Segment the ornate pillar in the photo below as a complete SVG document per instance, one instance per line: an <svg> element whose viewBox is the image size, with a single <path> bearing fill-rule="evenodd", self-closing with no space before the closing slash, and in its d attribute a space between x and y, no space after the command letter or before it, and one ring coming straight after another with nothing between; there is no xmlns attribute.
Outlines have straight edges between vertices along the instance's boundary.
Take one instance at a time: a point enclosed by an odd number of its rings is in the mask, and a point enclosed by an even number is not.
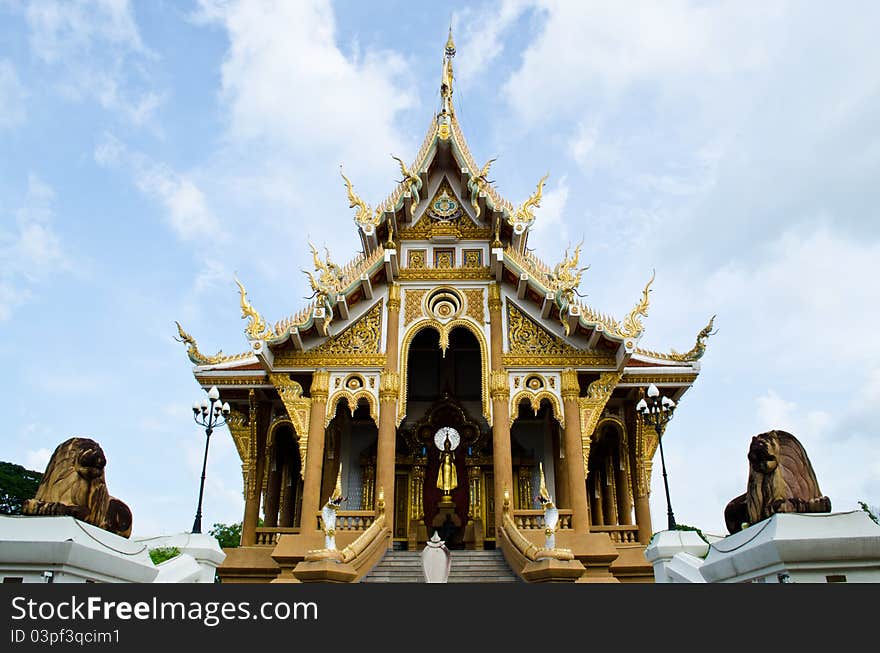
<svg viewBox="0 0 880 653"><path fill-rule="evenodd" d="M242 536L241 542L242 546L251 546L256 544L256 530L259 518L260 500L260 494L262 487L263 465L265 457L259 442L260 437L259 420L259 412L254 390L252 388L249 392L249 412L248 416L249 444L248 469L245 496L245 510L243 519Z"/></svg>
<svg viewBox="0 0 880 653"><path fill-rule="evenodd" d="M634 455L635 463L633 474L633 481L636 524L638 525L638 535L640 543L648 545L653 533L649 501L650 487L650 463L647 456L646 428L641 419L634 419L636 442Z"/></svg>
<svg viewBox="0 0 880 653"><path fill-rule="evenodd" d="M615 472L616 476L618 519L618 523L622 525L632 525L632 511L633 507L630 480L627 469L628 463L628 448L626 439L622 439L618 461L618 468Z"/></svg>
<svg viewBox="0 0 880 653"><path fill-rule="evenodd" d="M491 369L489 386L492 403L493 427L493 446L494 494L496 505L499 505L506 488L509 492L513 487L509 405L510 395L507 375L503 367L502 357L503 345L502 304L499 284L491 283L488 288L488 303L490 323L490 359ZM503 510L495 509L496 528L501 528L503 517Z"/></svg>
<svg viewBox="0 0 880 653"><path fill-rule="evenodd" d="M266 498L264 505L264 525L268 527L276 527L278 523L282 475L282 471L279 467L278 463L277 446L277 441L271 448L267 445L266 464L269 466L267 471L268 475Z"/></svg>
<svg viewBox="0 0 880 653"><path fill-rule="evenodd" d="M386 344L385 348L386 360L385 367L380 376L380 403L376 471L376 484L384 493L385 504L391 508L386 511L386 523L390 531L394 533L395 501L395 468L396 450L397 402L400 386L400 379L398 371L399 345L400 285L393 283L389 288L387 311ZM389 548L393 543L393 537L389 541Z"/></svg>
<svg viewBox="0 0 880 653"><path fill-rule="evenodd" d="M303 532L317 528L316 514L320 508L319 504L324 456L324 445L325 429L324 425L329 389L329 372L325 369L319 369L314 372L310 391L311 401L309 424L309 431L303 492L301 520L301 528Z"/></svg>
<svg viewBox="0 0 880 653"><path fill-rule="evenodd" d="M282 527L293 527L295 493L297 480L294 475L293 468L293 455L289 448L285 446L283 455L279 524Z"/></svg>
<svg viewBox="0 0 880 653"><path fill-rule="evenodd" d="M584 533L589 532L589 521L583 461L582 457L573 454L582 450L582 443L579 404L580 389L576 371L570 368L563 371L561 375L561 393L563 400L563 409L565 418L564 439L566 454L566 473L568 484L569 504L573 512L572 517L572 527L575 532Z"/></svg>

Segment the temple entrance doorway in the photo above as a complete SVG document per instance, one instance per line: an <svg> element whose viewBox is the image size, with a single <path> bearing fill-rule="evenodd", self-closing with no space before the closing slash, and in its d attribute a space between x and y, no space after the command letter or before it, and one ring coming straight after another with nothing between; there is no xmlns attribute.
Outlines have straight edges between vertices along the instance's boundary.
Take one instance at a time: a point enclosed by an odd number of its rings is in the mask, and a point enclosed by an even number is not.
<svg viewBox="0 0 880 653"><path fill-rule="evenodd" d="M491 495L491 431L482 413L482 365L480 345L474 334L463 326L450 330L446 351L441 348L439 332L427 327L415 335L409 346L407 361L407 412L398 430L397 457L397 478L407 478L406 491L395 493L396 515L408 514L406 520L395 519L395 539L401 548L418 549L436 531L450 549L485 548L488 539L485 524L494 522L494 515L488 515L487 489Z"/></svg>

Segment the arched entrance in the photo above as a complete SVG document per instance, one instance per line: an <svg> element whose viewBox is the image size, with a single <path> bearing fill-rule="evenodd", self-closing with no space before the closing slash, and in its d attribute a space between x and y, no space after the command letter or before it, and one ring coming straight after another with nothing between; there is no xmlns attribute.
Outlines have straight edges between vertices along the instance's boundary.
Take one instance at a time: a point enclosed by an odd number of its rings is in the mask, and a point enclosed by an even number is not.
<svg viewBox="0 0 880 653"><path fill-rule="evenodd" d="M428 326L415 334L409 342L406 358L406 416L398 428L395 497L395 541L412 549L417 548L436 530L451 548L482 548L494 535L486 532L485 524L494 524L492 489L490 428L483 414L483 374L482 347L476 336L466 327L456 327L449 331L445 351L441 346L441 335L435 328ZM437 435L442 429L450 429L451 438L448 455L454 467L455 488L438 487L445 438Z"/></svg>
<svg viewBox="0 0 880 653"><path fill-rule="evenodd" d="M300 526L300 517L303 486L300 455L295 432L289 418L284 417L273 421L268 431L266 453L266 467L267 471L263 495L264 527L288 527Z"/></svg>
<svg viewBox="0 0 880 653"><path fill-rule="evenodd" d="M342 510L357 510L372 509L375 490L376 457L378 433L369 402L365 399L359 399L353 412L346 396L336 399L334 416L326 427L320 501L319 505L323 506L333 492L339 471L342 465L342 493L346 498Z"/></svg>

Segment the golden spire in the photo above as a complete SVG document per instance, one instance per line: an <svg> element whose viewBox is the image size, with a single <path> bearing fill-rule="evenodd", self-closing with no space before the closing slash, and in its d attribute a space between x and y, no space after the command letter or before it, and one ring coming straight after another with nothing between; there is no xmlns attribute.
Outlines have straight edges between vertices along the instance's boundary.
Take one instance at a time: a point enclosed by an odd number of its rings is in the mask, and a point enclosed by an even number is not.
<svg viewBox="0 0 880 653"><path fill-rule="evenodd" d="M452 110L451 98L453 90L453 82L454 78L452 60L456 52L455 46L452 35L452 27L450 23L448 39L445 48L445 55L443 61L443 69L441 81L442 115L451 114Z"/></svg>
<svg viewBox="0 0 880 653"><path fill-rule="evenodd" d="M697 336L696 343L692 349L687 352L682 354L677 352L673 349L670 358L676 360L689 362L699 360L705 352L706 346L706 342L710 336L714 335L718 331L713 331L714 320L716 316L714 314L706 326L701 330Z"/></svg>
<svg viewBox="0 0 880 653"><path fill-rule="evenodd" d="M185 332L179 322L175 321L180 338L174 338L174 339L187 345L187 353L191 361L196 364L215 364L223 361L222 351L218 351L217 355L211 356L207 356L201 353L195 340L192 336Z"/></svg>

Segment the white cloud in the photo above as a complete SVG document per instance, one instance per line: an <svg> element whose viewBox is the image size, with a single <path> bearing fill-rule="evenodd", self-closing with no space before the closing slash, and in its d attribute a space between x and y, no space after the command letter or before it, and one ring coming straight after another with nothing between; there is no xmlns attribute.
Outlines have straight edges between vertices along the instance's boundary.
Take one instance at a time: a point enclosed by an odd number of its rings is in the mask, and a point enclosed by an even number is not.
<svg viewBox="0 0 880 653"><path fill-rule="evenodd" d="M145 194L161 202L166 208L165 219L179 238L186 241L209 237L216 243L224 239L218 223L208 206L206 198L197 184L189 177L176 172L167 165L153 160L140 152L133 151L111 134L106 134L94 150L94 159L105 167L119 166L132 174L135 184Z"/></svg>
<svg viewBox="0 0 880 653"><path fill-rule="evenodd" d="M405 151L395 124L395 115L413 105L414 99L403 58L395 52L369 50L347 57L336 44L336 22L330 2L316 0L308 2L257 2L201 3L203 20L220 23L228 32L230 47L222 67L222 91L229 108L230 137L248 147L259 144L276 153L280 147L285 156L332 162L337 166L342 160L363 187L377 177L372 164L378 151L389 161L388 170L392 170L393 163L386 153Z"/></svg>
<svg viewBox="0 0 880 653"><path fill-rule="evenodd" d="M0 59L0 128L14 126L23 122L26 114L25 108L26 92L19 79L14 66L8 60Z"/></svg>
<svg viewBox="0 0 880 653"><path fill-rule="evenodd" d="M54 228L53 189L35 175L30 173L28 180L28 190L24 202L15 212L15 227L0 231L0 258L4 263L0 276L0 320L8 319L15 307L25 302L32 294L34 286L58 271L72 269L72 264L64 252L61 241Z"/></svg>
<svg viewBox="0 0 880 653"><path fill-rule="evenodd" d="M23 466L27 469L35 471L43 472L46 468L53 452L46 448L42 448L35 450L29 450L25 452Z"/></svg>
<svg viewBox="0 0 880 653"><path fill-rule="evenodd" d="M132 124L139 125L149 122L167 96L150 88L146 64L158 56L143 44L131 4L126 0L72 0L67 2L34 2L28 5L25 15L30 32L29 36L31 51L44 64L62 70L56 87L66 96L75 100L94 99L104 108L119 115Z"/></svg>
<svg viewBox="0 0 880 653"><path fill-rule="evenodd" d="M504 0L498 4L491 4L487 7L477 11L467 8L453 14L454 37L457 44L457 49L466 54L455 67L455 75L465 88L476 78L491 69L491 65L504 51L505 40L503 35L522 15L533 3L528 0Z"/></svg>
<svg viewBox="0 0 880 653"><path fill-rule="evenodd" d="M551 252L560 251L566 247L569 236L568 231L568 225L577 223L572 216L565 215L569 193L568 177L562 176L544 193L540 206L535 212L535 222L529 234L529 248L541 252Z"/></svg>

